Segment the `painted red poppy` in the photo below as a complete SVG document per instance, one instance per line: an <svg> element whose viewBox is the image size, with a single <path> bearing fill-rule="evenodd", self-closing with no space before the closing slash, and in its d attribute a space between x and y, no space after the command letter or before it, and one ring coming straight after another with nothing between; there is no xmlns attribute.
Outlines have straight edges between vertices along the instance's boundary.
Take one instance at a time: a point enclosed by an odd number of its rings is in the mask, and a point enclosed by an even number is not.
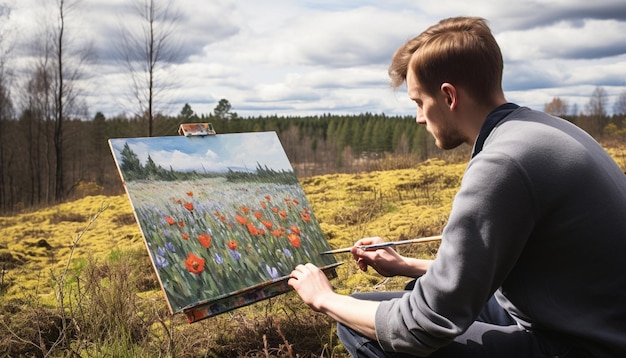
<svg viewBox="0 0 626 358"><path fill-rule="evenodd" d="M226 242L226 244L230 250L236 250L238 246L238 243L234 240L230 240Z"/></svg>
<svg viewBox="0 0 626 358"><path fill-rule="evenodd" d="M201 234L199 235L198 236L198 240L203 247L208 248L210 247L211 243L211 236L208 234Z"/></svg>
<svg viewBox="0 0 626 358"><path fill-rule="evenodd" d="M205 260L202 258L197 256L192 253L188 253L188 257L187 258L184 262L186 267L188 271L195 274L199 274L203 272L205 264Z"/></svg>
<svg viewBox="0 0 626 358"><path fill-rule="evenodd" d="M290 242L295 248L299 248L300 246L300 239L299 235L292 233L288 235L288 238Z"/></svg>
<svg viewBox="0 0 626 358"><path fill-rule="evenodd" d="M235 215L235 217L236 221L240 223L241 225L245 225L247 221L247 219L241 216L237 215Z"/></svg>
<svg viewBox="0 0 626 358"><path fill-rule="evenodd" d="M247 226L247 228L250 234L255 235L253 236L259 235L258 229L251 224L253 223L248 223Z"/></svg>

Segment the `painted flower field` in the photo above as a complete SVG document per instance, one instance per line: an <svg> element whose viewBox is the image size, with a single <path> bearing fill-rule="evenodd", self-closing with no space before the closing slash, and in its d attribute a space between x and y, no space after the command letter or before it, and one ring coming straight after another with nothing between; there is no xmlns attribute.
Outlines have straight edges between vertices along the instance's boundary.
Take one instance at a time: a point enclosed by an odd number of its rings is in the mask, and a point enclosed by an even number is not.
<svg viewBox="0 0 626 358"><path fill-rule="evenodd" d="M319 266L328 266L336 262L332 256L324 256L319 253L330 249L299 184L293 185L252 182L230 183L223 176L208 179L171 183L136 181L127 183L127 189L131 194L138 219L144 232L152 261L157 271L173 311L180 312L184 307L195 304L199 299L217 299L260 283L271 281L287 276L298 263L312 262Z"/></svg>

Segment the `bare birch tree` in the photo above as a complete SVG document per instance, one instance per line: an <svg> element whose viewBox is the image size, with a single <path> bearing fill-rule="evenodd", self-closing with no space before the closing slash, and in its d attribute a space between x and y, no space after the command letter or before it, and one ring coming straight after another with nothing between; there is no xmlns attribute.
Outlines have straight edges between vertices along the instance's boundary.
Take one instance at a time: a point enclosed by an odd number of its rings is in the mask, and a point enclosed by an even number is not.
<svg viewBox="0 0 626 358"><path fill-rule="evenodd" d="M601 137L604 127L607 111L607 106L608 96L606 91L603 87L599 86L594 89L594 90L588 102L585 106L585 110L586 118L589 123L586 125L588 126L587 130L594 136Z"/></svg>
<svg viewBox="0 0 626 358"><path fill-rule="evenodd" d="M0 3L0 211L7 206L6 194L7 187L5 184L5 152L4 148L8 141L4 138L6 131L2 129L4 122L10 120L13 115L13 106L10 89L10 73L6 65L12 45L9 44L8 34L8 30L3 26L9 18L11 13L11 8L4 3Z"/></svg>
<svg viewBox="0 0 626 358"><path fill-rule="evenodd" d="M85 111L84 103L81 99L82 92L76 83L83 77L83 69L86 64L93 56L91 44L85 42L80 44L76 42L78 35L70 33L68 24L70 19L78 12L81 0L53 0L46 3L52 9L46 9L46 13L51 16L51 20L45 22L41 33L36 35L34 39L34 55L38 60L34 67L33 78L28 84L26 90L29 100L25 105L24 109L37 116L36 119L51 124L51 128L47 134L52 137L52 158L48 157L48 161L52 162L53 176L48 177L48 183L53 184L53 196L56 201L62 200L66 195L65 150L65 142L67 135L64 123L74 117L83 116ZM38 84L33 87L34 82Z"/></svg>
<svg viewBox="0 0 626 358"><path fill-rule="evenodd" d="M602 87L598 86L594 90L589 100L585 107L585 113L590 116L597 117L606 116L606 109L607 105L608 97L606 90Z"/></svg>
<svg viewBox="0 0 626 358"><path fill-rule="evenodd" d="M617 98L614 104L613 113L615 115L626 115L626 90L623 90Z"/></svg>
<svg viewBox="0 0 626 358"><path fill-rule="evenodd" d="M167 76L167 67L179 59L179 43L175 37L177 28L181 20L181 14L174 9L172 0L135 0L134 5L135 15L140 21L127 21L121 32L121 38L119 46L120 57L129 72L131 80L131 92L138 109L137 115L147 120L147 135L152 136L154 131L153 127L155 117L158 112L157 105L165 106L165 100L161 99L165 90L172 86L173 78Z"/></svg>

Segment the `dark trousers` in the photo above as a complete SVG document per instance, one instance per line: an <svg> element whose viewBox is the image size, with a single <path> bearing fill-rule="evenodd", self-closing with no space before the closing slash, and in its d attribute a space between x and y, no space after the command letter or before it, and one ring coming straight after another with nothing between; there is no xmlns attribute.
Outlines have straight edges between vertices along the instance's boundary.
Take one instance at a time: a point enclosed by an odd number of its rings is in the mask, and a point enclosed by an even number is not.
<svg viewBox="0 0 626 358"><path fill-rule="evenodd" d="M505 357L509 358L544 357L563 357L572 358L576 357L569 346L536 332L526 330L517 325L516 321L498 304L493 296L488 302L477 319L466 332L455 338L451 344L441 348L428 357L453 357L457 358L470 357ZM346 326L338 324L338 335L344 346L353 357L415 357L408 354L385 352L378 343L366 337ZM399 291L397 292L380 292L355 294L354 297L367 300L381 301L399 297L409 291Z"/></svg>

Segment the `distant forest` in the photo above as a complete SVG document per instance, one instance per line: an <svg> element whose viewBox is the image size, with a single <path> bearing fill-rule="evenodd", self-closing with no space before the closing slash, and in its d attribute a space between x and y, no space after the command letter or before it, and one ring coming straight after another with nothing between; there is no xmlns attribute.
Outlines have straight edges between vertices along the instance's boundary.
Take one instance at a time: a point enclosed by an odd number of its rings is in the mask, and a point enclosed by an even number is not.
<svg viewBox="0 0 626 358"><path fill-rule="evenodd" d="M297 176L302 177L339 172L356 172L379 169L376 165L386 158L405 158L408 165L434 157L457 156L452 160L468 160L469 147L445 153L434 146L434 141L423 126L416 125L414 116L392 117L383 114L335 115L330 114L306 117L290 117L278 116L242 118L231 112L229 103L224 100L225 110L217 108L215 114L197 116L189 105L185 105L178 116L156 116L152 133L156 136L176 135L180 123L211 122L217 133L273 131L277 133ZM42 120L25 113L20 118L0 120L0 213L9 213L28 208L44 206L64 200L91 194L121 194L123 188L107 142L108 138L125 138L146 136L146 121L141 118L116 117L108 119L99 112L92 120L66 120L63 135L63 198L55 197L55 171L56 159L53 140L54 122ZM623 115L605 116L580 115L567 118L600 140L618 140L626 138L626 128Z"/></svg>
<svg viewBox="0 0 626 358"><path fill-rule="evenodd" d="M108 119L99 112L92 120L65 120L63 134L63 184L62 197L56 197L56 152L54 146L55 121L45 121L25 113L18 119L0 120L0 214L32 207L44 206L67 199L95 193L118 194L124 191L107 140L111 138L146 137L146 119L117 117ZM401 118L370 114L343 116L328 115L305 117L284 117L280 116L243 118L229 112L198 116L186 105L178 116L156 116L153 123L153 136L178 135L177 130L181 123L210 122L218 134L246 132L272 131L276 132L298 177L337 172L353 172L363 170L363 163L382 158L385 154L414 155L417 160L423 160L439 152L423 126L417 126L413 117Z"/></svg>

